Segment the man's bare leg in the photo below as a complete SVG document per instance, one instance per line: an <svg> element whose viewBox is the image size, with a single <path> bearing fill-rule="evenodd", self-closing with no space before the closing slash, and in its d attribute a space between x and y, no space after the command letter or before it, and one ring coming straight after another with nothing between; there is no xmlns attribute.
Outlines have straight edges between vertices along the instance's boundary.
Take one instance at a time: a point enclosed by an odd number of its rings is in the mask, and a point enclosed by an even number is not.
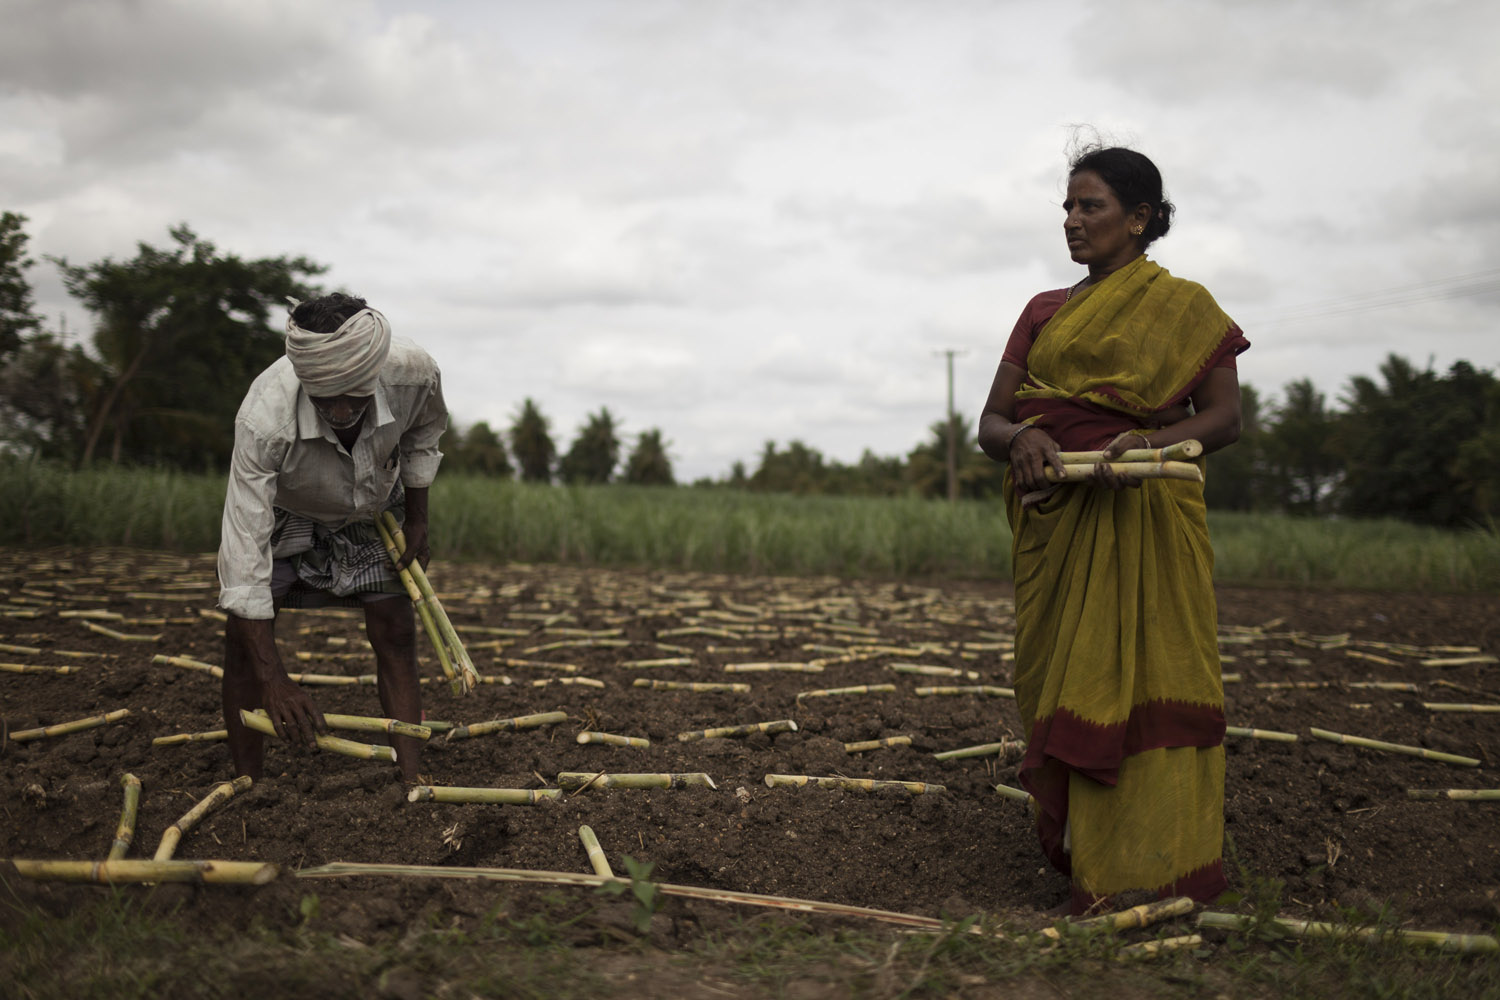
<svg viewBox="0 0 1500 1000"><path fill-rule="evenodd" d="M367 602L364 606L368 638L375 651L378 672L377 686L381 707L388 717L411 723L421 723L421 697L416 658L416 633L412 602L407 598L395 596ZM403 778L409 783L418 781L421 741L412 737L392 735L391 740Z"/></svg>

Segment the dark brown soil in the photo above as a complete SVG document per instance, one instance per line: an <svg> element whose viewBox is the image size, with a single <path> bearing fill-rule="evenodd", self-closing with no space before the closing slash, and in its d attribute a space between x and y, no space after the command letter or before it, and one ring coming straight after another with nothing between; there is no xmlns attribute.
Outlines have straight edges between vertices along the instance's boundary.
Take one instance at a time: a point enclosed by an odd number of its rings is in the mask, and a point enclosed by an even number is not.
<svg viewBox="0 0 1500 1000"><path fill-rule="evenodd" d="M1013 700L979 695L917 697L915 688L937 684L1009 684L1010 589L972 583L918 585L437 563L432 574L457 625L528 629L522 638L467 633L480 672L512 677L460 699L439 680L425 688L428 718L472 722L561 709L569 721L536 730L428 743L421 769L435 784L543 788L564 771L708 772L718 789L593 790L535 806L409 804L394 766L268 744L267 778L210 815L181 841L178 857L269 860L294 870L336 861L590 871L577 828L590 825L619 873L626 855L653 863L660 881L846 903L935 916L985 911L1035 923L1067 896L1067 882L1044 863L1024 804L995 794L996 783L1014 784L1014 759L934 760L933 753L1019 735ZM1489 931L1500 916L1500 804L1411 800L1407 788L1500 787L1500 714L1427 711L1422 701L1500 703L1500 665L1421 666L1438 646L1500 651L1500 603L1495 597L1225 589L1217 595L1225 640L1229 724L1295 732L1298 743L1229 739L1226 820L1235 851L1230 880L1282 879L1285 911L1298 917L1390 905L1400 923L1434 930ZM0 673L0 716L12 732L128 707L128 720L73 735L5 745L0 768L0 857L96 859L108 852L120 810L120 774L134 772L144 786L132 857L151 857L162 831L232 771L222 742L153 747L154 736L221 728L218 684L210 675L151 662L156 653L221 662L221 623L206 615L215 600L212 559L110 549L0 554L0 642L41 652L0 652L0 661L82 667L72 675ZM492 908L495 886L441 881L283 880L259 890L176 890L184 920L297 922L297 900L315 884L323 920L354 938ZM291 669L359 675L373 670L356 612L284 613L278 635ZM768 772L938 782L941 795L766 787ZM1479 758L1478 768L1312 740L1309 726ZM823 673L725 673L725 663L812 661L860 643L907 649L828 664ZM682 730L792 718L798 732L680 743ZM323 711L379 715L373 686L312 688ZM633 688L635 677L750 683L749 693L697 693ZM526 650L568 638L564 629L622 629L629 645ZM60 610L105 609L126 617L103 625L157 642L126 641L96 633ZM886 669L899 660L974 670L978 679L919 677ZM91 887L20 885L19 892L58 909ZM576 743L583 728L651 739L647 750ZM801 698L800 691L892 682L897 693ZM844 742L910 735L911 745L849 755ZM493 664L496 655L577 666L577 673ZM623 667L623 661L691 656L692 666ZM1348 687L1369 680L1414 682L1416 692ZM548 677L596 677L605 687L531 683ZM1333 681L1316 690L1257 687L1268 681ZM739 636L659 633L696 627L737 632ZM62 651L106 653L104 658L67 658Z"/></svg>

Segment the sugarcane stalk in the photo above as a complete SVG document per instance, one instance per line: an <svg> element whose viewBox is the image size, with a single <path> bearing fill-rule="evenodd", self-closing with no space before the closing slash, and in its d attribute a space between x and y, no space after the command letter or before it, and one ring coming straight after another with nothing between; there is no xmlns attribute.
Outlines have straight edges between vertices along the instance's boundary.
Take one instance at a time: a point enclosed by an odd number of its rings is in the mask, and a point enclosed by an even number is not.
<svg viewBox="0 0 1500 1000"><path fill-rule="evenodd" d="M994 791L1003 797L1030 802L1033 797L1027 792L1022 789L1016 788L1002 784L994 786Z"/></svg>
<svg viewBox="0 0 1500 1000"><path fill-rule="evenodd" d="M529 668L553 670L569 673L576 673L580 669L576 665L564 663L557 663L516 658L506 658L496 657L493 662L497 666L520 668Z"/></svg>
<svg viewBox="0 0 1500 1000"><path fill-rule="evenodd" d="M162 634L143 635L123 633L88 620L83 620L79 623L92 632L111 638L122 641L151 642L160 642Z"/></svg>
<svg viewBox="0 0 1500 1000"><path fill-rule="evenodd" d="M1143 461L1077 464L1064 464L1061 475L1051 464L1044 468L1045 479L1052 483L1079 483L1091 481L1096 466L1105 464L1117 475L1128 475L1140 479L1170 479L1197 482L1203 482L1202 471L1197 465L1185 462L1165 461Z"/></svg>
<svg viewBox="0 0 1500 1000"><path fill-rule="evenodd" d="M1457 801L1500 801L1500 789L1428 789L1408 788L1407 793L1409 798L1427 800L1447 799Z"/></svg>
<svg viewBox="0 0 1500 1000"><path fill-rule="evenodd" d="M557 775L557 782L560 788L567 790L582 790L592 788L629 788L633 789L705 787L716 789L717 785L708 774L700 772L676 773L616 773L594 772L562 772Z"/></svg>
<svg viewBox="0 0 1500 1000"><path fill-rule="evenodd" d="M1008 740L998 742L976 745L932 754L934 758L941 761L996 755L1008 755L1016 751L1024 751L1025 745L1023 741Z"/></svg>
<svg viewBox="0 0 1500 1000"><path fill-rule="evenodd" d="M851 754L864 752L876 749L911 745L913 739L909 736L902 735L865 741L850 742L843 745L845 752Z"/></svg>
<svg viewBox="0 0 1500 1000"><path fill-rule="evenodd" d="M1462 766L1479 766L1481 762L1477 759L1428 749L1336 733L1318 728L1310 728L1310 733L1316 738L1332 742L1399 753Z"/></svg>
<svg viewBox="0 0 1500 1000"><path fill-rule="evenodd" d="M733 640L745 638L738 633L725 629L700 626L688 626L676 628L660 630L655 633L655 638L693 636L703 636Z"/></svg>
<svg viewBox="0 0 1500 1000"><path fill-rule="evenodd" d="M892 663L886 665L886 669L897 673L927 676L950 677L964 677L971 680L977 680L980 675L977 671L965 670L959 668L936 665L928 665L909 663Z"/></svg>
<svg viewBox="0 0 1500 1000"><path fill-rule="evenodd" d="M221 667L188 657L180 656L170 656L159 654L152 657L152 664L164 664L207 673L219 678L223 677L223 671Z"/></svg>
<svg viewBox="0 0 1500 1000"><path fill-rule="evenodd" d="M152 740L152 746L171 746L194 742L214 741L227 739L228 733L227 728L209 731L173 734L167 736L157 737Z"/></svg>
<svg viewBox="0 0 1500 1000"><path fill-rule="evenodd" d="M696 661L691 657L671 657L669 658L643 659L619 662L618 666L623 668L640 669L646 669L679 666L693 666Z"/></svg>
<svg viewBox="0 0 1500 1000"><path fill-rule="evenodd" d="M555 684L566 686L578 686L596 688L603 688L607 686L605 682L597 679L584 677L567 676L565 677L553 677L533 679L530 685L534 687L543 687Z"/></svg>
<svg viewBox="0 0 1500 1000"><path fill-rule="evenodd" d="M1164 952L1185 948L1196 948L1202 944L1203 938L1199 933L1139 942L1121 947L1116 955L1119 960L1158 958Z"/></svg>
<svg viewBox="0 0 1500 1000"><path fill-rule="evenodd" d="M82 668L70 666L48 666L6 662L0 664L0 672L30 674L47 674L64 675L81 672Z"/></svg>
<svg viewBox="0 0 1500 1000"><path fill-rule="evenodd" d="M724 692L744 693L751 691L751 685L747 683L689 682L641 678L633 680L633 686L655 690L677 690L697 693Z"/></svg>
<svg viewBox="0 0 1500 1000"><path fill-rule="evenodd" d="M946 792L946 787L939 784L911 781L864 779L839 776L823 776L768 774L763 779L767 787L802 787L809 786L854 791L877 791L887 789L899 788L915 794L939 793Z"/></svg>
<svg viewBox="0 0 1500 1000"><path fill-rule="evenodd" d="M430 606L433 618L448 650L451 663L459 676L454 688L456 693L470 693L476 685L477 671L431 583L420 561L414 559L408 567L426 602ZM406 547L404 533L390 510L383 511L383 519L393 540L404 554Z"/></svg>
<svg viewBox="0 0 1500 1000"><path fill-rule="evenodd" d="M171 859L182 836L193 828L211 810L252 785L252 779L247 776L239 776L233 780L216 786L207 796L195 805L164 832L154 857L155 862L167 861Z"/></svg>
<svg viewBox="0 0 1500 1000"><path fill-rule="evenodd" d="M829 697L856 694L873 694L894 693L898 690L894 684L868 684L832 689L822 689L797 693L795 700L800 703L803 699Z"/></svg>
<svg viewBox="0 0 1500 1000"><path fill-rule="evenodd" d="M1084 929L1107 929L1115 931L1147 927L1162 920L1173 918L1192 912L1195 904L1190 897L1173 897L1139 905L1120 911L1068 922L1070 927ZM1056 927L1045 927L1040 932L1043 936L1055 940L1060 939L1063 932Z"/></svg>
<svg viewBox="0 0 1500 1000"><path fill-rule="evenodd" d="M1203 446L1196 440L1190 439L1159 448L1128 449L1115 459L1116 462L1146 462L1187 461L1203 455ZM1092 465L1104 461L1104 451L1085 451L1081 452L1059 452L1059 458L1064 464L1075 465Z"/></svg>
<svg viewBox="0 0 1500 1000"><path fill-rule="evenodd" d="M725 664L723 668L724 672L736 673L757 672L782 672L819 673L824 671L824 665L804 662L748 662L742 663Z"/></svg>
<svg viewBox="0 0 1500 1000"><path fill-rule="evenodd" d="M32 879L113 884L177 882L216 884L263 885L277 878L279 868L273 863L236 861L115 859L102 861L54 860L35 860L12 858L11 862L19 874Z"/></svg>
<svg viewBox="0 0 1500 1000"><path fill-rule="evenodd" d="M966 685L964 686L944 686L918 687L914 689L914 694L919 697L963 695L977 694L994 697L1015 698L1014 689L1000 686L986 685Z"/></svg>
<svg viewBox="0 0 1500 1000"><path fill-rule="evenodd" d="M797 723L790 719L785 719L765 722L710 728L702 730L680 732L676 737L681 743L707 739L727 738L752 735L758 733L775 734L783 732L796 732L798 728Z"/></svg>
<svg viewBox="0 0 1500 1000"><path fill-rule="evenodd" d="M385 733L413 737L424 741L430 739L433 731L424 725L386 718L357 716L332 713L324 713L324 720L330 728L364 732Z"/></svg>
<svg viewBox="0 0 1500 1000"><path fill-rule="evenodd" d="M1423 707L1431 711L1486 713L1500 713L1500 704L1471 703L1422 702Z"/></svg>
<svg viewBox="0 0 1500 1000"><path fill-rule="evenodd" d="M1442 667L1485 664L1492 664L1500 661L1495 655L1477 655L1475 656L1436 658L1425 659L1420 662L1422 666L1431 667Z"/></svg>
<svg viewBox="0 0 1500 1000"><path fill-rule="evenodd" d="M576 737L578 744L600 744L632 748L649 748L651 744L648 738L633 737L594 731L580 731Z"/></svg>
<svg viewBox="0 0 1500 1000"><path fill-rule="evenodd" d="M1293 733L1253 728L1226 726L1226 735L1279 742L1298 742L1298 736Z"/></svg>
<svg viewBox="0 0 1500 1000"><path fill-rule="evenodd" d="M128 717L131 713L129 709L117 709L101 715L79 719L44 727L10 732L9 739L18 742L79 732L109 724Z"/></svg>
<svg viewBox="0 0 1500 1000"><path fill-rule="evenodd" d="M522 805L531 805L555 799L562 793L559 789L527 789L448 786L414 785L408 793L408 802L429 801L451 803L484 803Z"/></svg>
<svg viewBox="0 0 1500 1000"><path fill-rule="evenodd" d="M595 874L605 878L614 878L614 874L605 854L593 830L587 824L579 827L578 834Z"/></svg>
<svg viewBox="0 0 1500 1000"><path fill-rule="evenodd" d="M437 657L444 675L454 687L455 693L459 693L461 682L457 675L432 609L410 568L418 562L414 559L410 564L398 570L398 575L405 587ZM390 512L383 512L382 516L375 519L375 524L383 544L394 566L400 561L402 550L397 544L393 531L388 528L384 519ZM395 523L392 515L391 524Z"/></svg>
<svg viewBox="0 0 1500 1000"><path fill-rule="evenodd" d="M47 655L71 658L112 658L119 654L88 651L74 651L50 649L45 651ZM0 652L7 652L25 655L41 655L44 651L38 647L32 647L4 643L0 643Z"/></svg>
<svg viewBox="0 0 1500 1000"><path fill-rule="evenodd" d="M398 759L395 749L391 746L364 744L342 738L319 733L313 738L318 749L358 759L394 762ZM241 721L248 727L266 735L277 735L274 725L268 717L241 709L240 714Z"/></svg>
<svg viewBox="0 0 1500 1000"><path fill-rule="evenodd" d="M595 647L620 648L629 646L631 641L623 639L601 639L587 638L583 639L560 640L527 648L521 651L528 655L560 649L568 648Z"/></svg>
<svg viewBox="0 0 1500 1000"><path fill-rule="evenodd" d="M1275 917L1269 921L1286 934L1296 937L1348 937L1369 940L1385 938L1405 944L1424 946L1463 953L1500 952L1500 938L1482 934L1455 934L1442 932L1358 927L1337 923L1306 921ZM1244 930L1256 925L1256 917L1205 910L1196 917L1199 927L1227 930Z"/></svg>
<svg viewBox="0 0 1500 1000"><path fill-rule="evenodd" d="M363 675L341 675L318 673L287 673L288 679L296 683L320 686L348 686L373 685L379 682L376 674Z"/></svg>
<svg viewBox="0 0 1500 1000"><path fill-rule="evenodd" d="M519 731L567 721L566 713L559 711L553 711L509 718L485 721L469 725L458 725L449 730L446 739L451 740L461 739L503 731Z"/></svg>
<svg viewBox="0 0 1500 1000"><path fill-rule="evenodd" d="M108 853L107 860L114 861L123 858L133 839L141 790L141 781L134 775L126 772L121 778L124 798L123 805L114 840Z"/></svg>

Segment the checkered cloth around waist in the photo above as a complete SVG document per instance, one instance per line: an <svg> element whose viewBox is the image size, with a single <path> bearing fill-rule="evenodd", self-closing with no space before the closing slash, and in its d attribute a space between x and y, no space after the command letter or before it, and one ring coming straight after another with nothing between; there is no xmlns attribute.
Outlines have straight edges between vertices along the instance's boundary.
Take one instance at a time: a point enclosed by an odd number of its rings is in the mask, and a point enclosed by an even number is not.
<svg viewBox="0 0 1500 1000"><path fill-rule="evenodd" d="M368 591L405 592L373 521L351 523L332 529L295 513L276 507L271 542L273 560L292 560L300 583L305 587L342 596ZM398 479L382 509L392 510L399 524L404 522L404 490Z"/></svg>

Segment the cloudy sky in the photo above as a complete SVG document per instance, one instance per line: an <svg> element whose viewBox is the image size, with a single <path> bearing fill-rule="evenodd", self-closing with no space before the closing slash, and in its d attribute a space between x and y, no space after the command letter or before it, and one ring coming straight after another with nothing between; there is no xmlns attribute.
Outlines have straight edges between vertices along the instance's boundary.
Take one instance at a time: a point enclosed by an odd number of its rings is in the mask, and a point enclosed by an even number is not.
<svg viewBox="0 0 1500 1000"><path fill-rule="evenodd" d="M536 398L564 449L587 414L607 406L629 434L660 427L682 479L725 475L736 458L752 467L764 442L799 439L837 460L906 453L945 412L947 350L955 351L956 408L976 416L1013 321L1031 294L1078 280L1060 236L1066 149L1078 123L1147 152L1162 168L1178 217L1152 255L1175 273L1205 283L1253 341L1240 377L1266 394L1307 376L1335 400L1352 374L1373 375L1390 351L1442 370L1459 358L1496 368L1500 268L1500 6L1485 0L1109 0L450 0L0 0L0 208L28 215L33 256L131 257L139 240L163 246L178 221L239 256L307 255L330 266L326 285L362 293L439 360L455 422L507 425L525 396ZM88 324L44 261L30 272L41 309L81 333Z"/></svg>

